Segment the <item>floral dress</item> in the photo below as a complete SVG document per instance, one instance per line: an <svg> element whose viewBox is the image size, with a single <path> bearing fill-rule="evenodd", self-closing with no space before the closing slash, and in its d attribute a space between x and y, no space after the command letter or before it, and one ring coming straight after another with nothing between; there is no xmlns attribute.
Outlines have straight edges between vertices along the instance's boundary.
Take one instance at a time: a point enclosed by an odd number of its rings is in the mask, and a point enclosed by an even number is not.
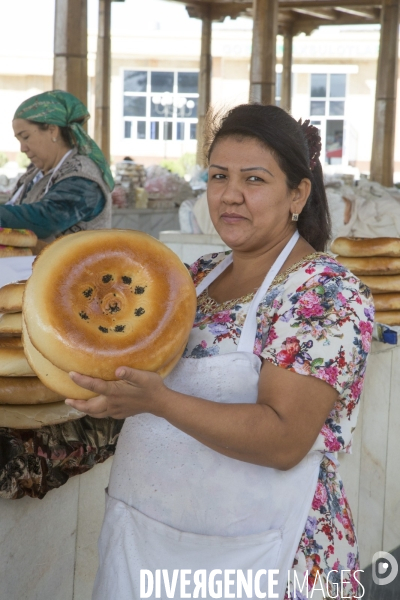
<svg viewBox="0 0 400 600"><path fill-rule="evenodd" d="M314 588L313 598L322 598L326 593L338 599L342 578L344 595L349 598L360 597L356 571L360 569L356 534L351 512L341 478L336 469L336 452L351 453L352 433L355 427L372 334L374 309L370 290L350 272L329 255L315 252L276 277L258 308L256 336L253 353L278 367L324 380L338 392L338 398L313 447L323 453L318 483L293 566L301 585L307 572L309 591ZM240 337L247 312L254 294L220 304L211 299L205 290L199 297L195 321L184 357L199 358L227 353L235 350ZM228 253L205 255L191 266L192 277L196 286ZM297 584L295 595L288 587L285 598L299 600L308 597L305 587L301 593Z"/></svg>

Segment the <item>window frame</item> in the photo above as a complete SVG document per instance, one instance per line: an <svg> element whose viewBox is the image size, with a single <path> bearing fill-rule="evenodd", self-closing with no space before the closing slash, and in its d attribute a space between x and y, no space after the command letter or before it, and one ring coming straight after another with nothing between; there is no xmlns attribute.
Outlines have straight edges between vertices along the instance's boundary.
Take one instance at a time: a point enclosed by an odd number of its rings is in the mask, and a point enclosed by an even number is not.
<svg viewBox="0 0 400 600"><path fill-rule="evenodd" d="M168 142L170 141L184 143L194 142L191 136L192 124L198 125L198 117L186 117L178 116L178 108L173 106L172 116L161 115L151 116L152 98L163 93L151 91L151 73L156 72L173 73L173 90L172 94L173 98L183 97L197 101L197 110L199 94L198 91L189 93L178 92L178 74L185 73L195 73L199 75L199 69L182 68L176 69L140 67L124 68L121 69L121 76L122 98L121 104L122 122L122 139L137 142ZM143 71L147 72L147 80L146 91L142 92L137 92L125 91L125 71ZM146 115L141 117L139 116L124 116L124 107L125 97L146 97ZM145 138L138 137L138 122L146 122L146 133ZM159 136L157 140L151 138L152 123L158 123ZM186 124L184 128L184 135L183 139L178 139L177 134L178 130L177 123L182 123ZM168 126L163 123L172 122L172 139L164 138L164 132L168 130ZM125 138L126 126L126 122L131 122L131 136Z"/></svg>
<svg viewBox="0 0 400 600"><path fill-rule="evenodd" d="M346 148L347 118L346 110L347 108L347 102L346 102L348 87L348 73L344 72L337 72L333 73L326 71L327 72L310 73L309 90L309 118L311 123L318 127L321 137L321 164L326 165L333 164L328 162L326 156L327 134L327 121L343 121L343 127L342 152L341 163L334 162L334 164L345 166L348 164L348 160ZM312 96L312 75L326 75L326 96ZM345 77L345 83L344 96L331 96L331 79L332 75L341 75ZM343 115L330 115L330 101L340 101L344 103ZM311 103L314 101L320 101L325 103L325 109L324 114L318 115L311 115Z"/></svg>

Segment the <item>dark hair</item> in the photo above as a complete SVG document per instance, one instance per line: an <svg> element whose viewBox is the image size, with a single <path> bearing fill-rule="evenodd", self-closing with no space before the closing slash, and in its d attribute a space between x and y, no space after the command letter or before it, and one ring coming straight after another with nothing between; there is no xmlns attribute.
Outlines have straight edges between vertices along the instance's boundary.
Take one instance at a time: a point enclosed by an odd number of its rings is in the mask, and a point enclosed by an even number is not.
<svg viewBox="0 0 400 600"><path fill-rule="evenodd" d="M280 167L285 174L289 189L296 189L302 180L306 178L311 181L312 186L310 195L299 217L298 228L300 235L317 251L323 251L330 236L331 223L323 179L322 167L318 158L314 167L310 170L310 154L306 138L299 123L285 111L277 106L252 103L237 106L222 116L209 114L207 120L207 130L206 152L208 160L217 140L233 136L253 138L258 140L272 152Z"/></svg>
<svg viewBox="0 0 400 600"><path fill-rule="evenodd" d="M67 126L58 126L60 131L61 138L71 149L75 145L75 141L71 129ZM44 131L48 130L50 123L42 123L30 120L28 122L37 126L40 130Z"/></svg>

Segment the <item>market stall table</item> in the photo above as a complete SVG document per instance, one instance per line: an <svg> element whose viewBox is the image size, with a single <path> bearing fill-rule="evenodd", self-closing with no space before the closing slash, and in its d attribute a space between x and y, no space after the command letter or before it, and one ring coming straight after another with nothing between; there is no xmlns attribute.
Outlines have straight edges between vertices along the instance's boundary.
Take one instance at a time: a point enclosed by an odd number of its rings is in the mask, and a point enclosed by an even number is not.
<svg viewBox="0 0 400 600"><path fill-rule="evenodd" d="M145 232L158 239L160 231L167 230L174 230L179 229L178 207L157 209L153 208L140 209L138 208L117 208L113 207L112 220L112 228L134 229Z"/></svg>

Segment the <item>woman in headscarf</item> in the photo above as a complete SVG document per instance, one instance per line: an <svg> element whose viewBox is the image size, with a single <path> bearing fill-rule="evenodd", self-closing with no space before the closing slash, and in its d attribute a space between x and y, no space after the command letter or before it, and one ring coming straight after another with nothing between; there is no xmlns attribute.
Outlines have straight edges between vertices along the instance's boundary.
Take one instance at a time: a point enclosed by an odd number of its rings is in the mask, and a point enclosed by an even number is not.
<svg viewBox="0 0 400 600"><path fill-rule="evenodd" d="M86 132L82 126L90 116L84 104L70 93L58 90L54 90L33 96L22 103L17 109L12 123L15 135L21 146L21 152L25 153L32 162L27 171L19 180L7 205L0 207L0 227L18 228L26 228L35 232L40 240L50 241L59 236L81 230L107 228L111 227L111 191L114 185L110 169L101 150Z"/></svg>

